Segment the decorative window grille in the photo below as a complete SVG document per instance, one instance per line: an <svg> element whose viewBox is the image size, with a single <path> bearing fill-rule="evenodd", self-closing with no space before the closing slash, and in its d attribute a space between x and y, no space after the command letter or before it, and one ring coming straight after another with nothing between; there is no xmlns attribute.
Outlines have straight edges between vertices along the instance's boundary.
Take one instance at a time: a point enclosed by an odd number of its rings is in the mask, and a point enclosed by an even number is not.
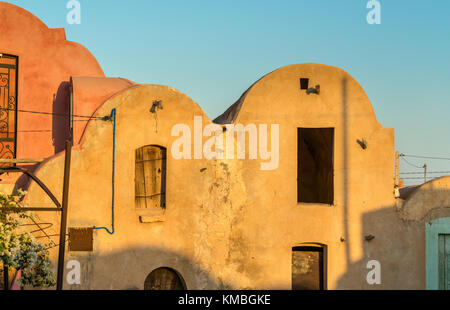
<svg viewBox="0 0 450 310"><path fill-rule="evenodd" d="M0 159L12 159L16 157L17 111L17 85L18 77L17 79L18 58L10 55L0 54ZM0 164L0 166L6 166L10 164Z"/></svg>

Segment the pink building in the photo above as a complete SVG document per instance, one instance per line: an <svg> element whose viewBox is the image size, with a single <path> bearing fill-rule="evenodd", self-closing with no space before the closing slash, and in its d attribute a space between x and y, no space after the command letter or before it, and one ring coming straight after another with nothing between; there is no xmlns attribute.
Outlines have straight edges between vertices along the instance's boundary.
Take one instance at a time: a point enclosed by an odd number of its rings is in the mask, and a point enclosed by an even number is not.
<svg viewBox="0 0 450 310"><path fill-rule="evenodd" d="M62 151L66 140L73 140L74 146L78 144L89 118L100 105L109 97L133 85L130 81L118 78L106 78L95 57L82 45L66 40L64 28L50 29L39 19L24 9L8 3L0 2L0 34L0 106L0 159L46 159ZM18 175L1 175L0 188L9 191L25 185L26 179L17 181Z"/></svg>

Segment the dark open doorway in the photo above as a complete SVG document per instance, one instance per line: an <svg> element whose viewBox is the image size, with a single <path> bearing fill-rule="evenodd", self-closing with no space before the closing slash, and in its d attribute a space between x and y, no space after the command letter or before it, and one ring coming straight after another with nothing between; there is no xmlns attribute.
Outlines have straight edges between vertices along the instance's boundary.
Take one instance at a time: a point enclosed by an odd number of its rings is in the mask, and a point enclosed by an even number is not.
<svg viewBox="0 0 450 310"><path fill-rule="evenodd" d="M326 247L319 245L315 246L304 246L294 247L292 250L292 290L326 290Z"/></svg>

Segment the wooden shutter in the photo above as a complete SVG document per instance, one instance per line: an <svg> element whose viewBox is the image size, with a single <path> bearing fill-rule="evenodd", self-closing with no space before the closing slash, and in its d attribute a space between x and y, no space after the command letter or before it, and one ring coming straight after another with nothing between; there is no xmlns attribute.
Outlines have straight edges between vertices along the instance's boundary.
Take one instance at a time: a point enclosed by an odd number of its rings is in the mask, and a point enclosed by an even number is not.
<svg viewBox="0 0 450 310"><path fill-rule="evenodd" d="M135 177L135 206L139 209L165 209L166 177L166 149L158 146L146 146L136 150Z"/></svg>

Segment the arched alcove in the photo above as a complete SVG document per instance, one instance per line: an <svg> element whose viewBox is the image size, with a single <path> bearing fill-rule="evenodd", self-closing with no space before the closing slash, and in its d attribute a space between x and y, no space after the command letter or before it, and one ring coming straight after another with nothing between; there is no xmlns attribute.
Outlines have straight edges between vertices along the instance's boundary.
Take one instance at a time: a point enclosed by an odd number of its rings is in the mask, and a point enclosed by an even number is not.
<svg viewBox="0 0 450 310"><path fill-rule="evenodd" d="M162 267L154 270L148 275L145 281L144 286L144 290L187 290L186 285L184 280L180 274L176 270L166 267Z"/></svg>

